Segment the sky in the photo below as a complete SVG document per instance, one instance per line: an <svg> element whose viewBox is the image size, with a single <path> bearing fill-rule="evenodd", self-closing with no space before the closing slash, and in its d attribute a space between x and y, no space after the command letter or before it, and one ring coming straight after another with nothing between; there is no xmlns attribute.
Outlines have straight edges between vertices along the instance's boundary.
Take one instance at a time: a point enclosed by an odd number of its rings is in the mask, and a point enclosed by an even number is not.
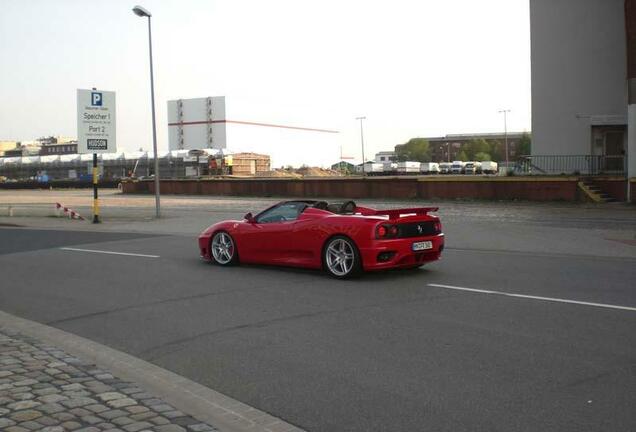
<svg viewBox="0 0 636 432"><path fill-rule="evenodd" d="M228 110L236 120L277 123L341 131L332 138L343 154L361 160L360 129L355 117L364 116L365 157L372 158L375 151L388 150L410 138L462 133L495 132L503 131L503 116L497 111L509 108L508 130L530 131L530 37L528 0L401 0L385 1L365 0L179 0L137 0L153 14L152 27L158 143L159 150L168 150L167 100L225 95ZM76 136L76 88L96 88L117 92L117 134L118 150L152 149L147 21L131 13L134 2L118 0L0 0L0 140L28 140L47 135ZM306 156L320 150L313 147L302 151Z"/></svg>

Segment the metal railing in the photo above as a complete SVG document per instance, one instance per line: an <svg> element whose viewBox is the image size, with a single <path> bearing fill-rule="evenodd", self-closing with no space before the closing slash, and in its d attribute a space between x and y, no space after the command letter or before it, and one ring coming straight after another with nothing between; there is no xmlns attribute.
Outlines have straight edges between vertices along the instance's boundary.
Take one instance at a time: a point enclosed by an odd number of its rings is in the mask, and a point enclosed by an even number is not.
<svg viewBox="0 0 636 432"><path fill-rule="evenodd" d="M624 175L626 172L626 157L621 155L617 156L593 155L534 155L530 156L522 156L515 162L510 164L510 168L517 174L540 175L589 175L593 176L602 175Z"/></svg>
<svg viewBox="0 0 636 432"><path fill-rule="evenodd" d="M8 163L0 160L0 177L5 177L13 181L24 181L37 180L45 175L47 180L92 180L92 163L78 160L69 161L41 162L24 163L20 161ZM153 158L101 160L98 163L101 180L118 180L132 175L136 177L148 177L154 173L154 164ZM207 158L201 158L198 164L194 161L173 157L160 157L159 162L160 178L183 178L192 176L209 174Z"/></svg>

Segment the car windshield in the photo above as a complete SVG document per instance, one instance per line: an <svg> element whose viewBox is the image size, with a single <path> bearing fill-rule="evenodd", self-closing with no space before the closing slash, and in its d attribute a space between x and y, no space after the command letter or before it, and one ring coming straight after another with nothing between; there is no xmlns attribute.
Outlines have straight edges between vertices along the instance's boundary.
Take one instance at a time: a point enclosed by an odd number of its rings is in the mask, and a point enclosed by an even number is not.
<svg viewBox="0 0 636 432"><path fill-rule="evenodd" d="M298 217L307 206L307 204L303 202L287 202L265 211L256 217L257 223L267 223L291 221L296 220Z"/></svg>

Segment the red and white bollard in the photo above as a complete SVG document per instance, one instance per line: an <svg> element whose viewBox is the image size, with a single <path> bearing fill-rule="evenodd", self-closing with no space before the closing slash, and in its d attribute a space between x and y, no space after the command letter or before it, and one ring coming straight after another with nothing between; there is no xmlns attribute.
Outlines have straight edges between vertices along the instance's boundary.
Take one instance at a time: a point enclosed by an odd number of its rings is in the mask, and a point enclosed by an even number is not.
<svg viewBox="0 0 636 432"><path fill-rule="evenodd" d="M86 219L79 214L79 213L74 210L64 206L60 203L56 203L56 210L58 214L62 214L70 219L84 220Z"/></svg>

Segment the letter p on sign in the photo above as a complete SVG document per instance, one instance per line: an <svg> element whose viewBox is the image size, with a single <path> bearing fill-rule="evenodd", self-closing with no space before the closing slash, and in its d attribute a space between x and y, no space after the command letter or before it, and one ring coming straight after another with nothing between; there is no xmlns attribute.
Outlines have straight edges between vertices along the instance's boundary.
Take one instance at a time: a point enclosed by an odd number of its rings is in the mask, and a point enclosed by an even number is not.
<svg viewBox="0 0 636 432"><path fill-rule="evenodd" d="M91 105L94 106L102 106L102 93L100 92L92 92L91 95Z"/></svg>

